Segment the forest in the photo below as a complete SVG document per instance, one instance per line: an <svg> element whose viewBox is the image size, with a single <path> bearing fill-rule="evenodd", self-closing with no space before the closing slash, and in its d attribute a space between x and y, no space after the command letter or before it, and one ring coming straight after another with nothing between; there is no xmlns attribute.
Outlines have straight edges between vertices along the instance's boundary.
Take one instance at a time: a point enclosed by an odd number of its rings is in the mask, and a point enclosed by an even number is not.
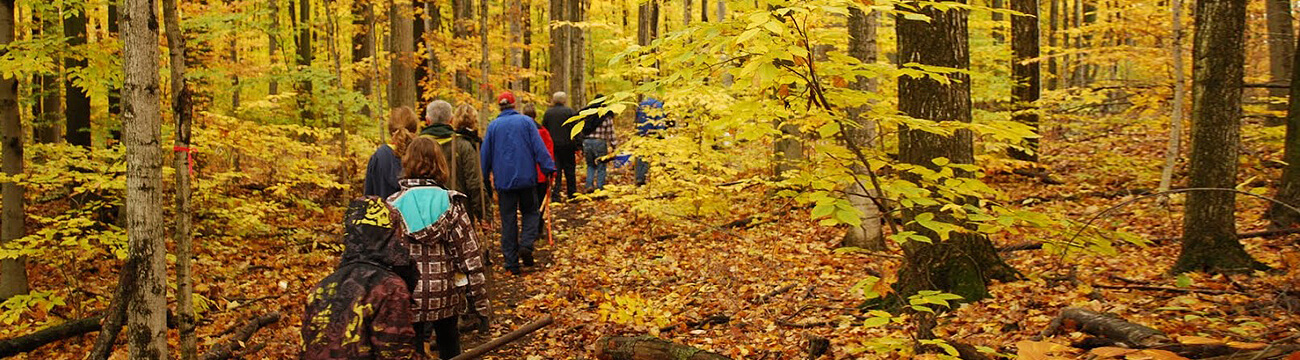
<svg viewBox="0 0 1300 360"><path fill-rule="evenodd" d="M461 349L446 351L447 336L398 350L458 359L1202 359L1231 360L1300 359L1300 87L1294 2L1280 0L0 0L0 359L310 359L321 314L313 312L326 284L355 263L356 206L369 191L376 160L385 150L407 169L421 139L394 127L407 112L434 128L454 112L467 131L484 136L470 168L441 141L435 168L482 177L479 201L465 222L482 251L459 254L483 261L485 300L467 289L450 324ZM522 170L532 205L524 205L488 156L499 131L535 108L538 128L567 103L562 130L535 137L555 147ZM418 322L400 321L401 336L426 336ZM576 159L577 178L564 174L561 154ZM533 245L506 250L516 236L535 236ZM351 324L347 336L384 337ZM419 294L410 281L395 296ZM353 307L359 320L375 309Z"/></svg>

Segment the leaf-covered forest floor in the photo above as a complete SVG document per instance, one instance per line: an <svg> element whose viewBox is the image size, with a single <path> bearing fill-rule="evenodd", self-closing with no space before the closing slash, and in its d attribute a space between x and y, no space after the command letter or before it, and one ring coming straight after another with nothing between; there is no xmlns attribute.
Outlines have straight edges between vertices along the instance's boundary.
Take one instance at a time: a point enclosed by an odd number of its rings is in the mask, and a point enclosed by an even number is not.
<svg viewBox="0 0 1300 360"><path fill-rule="evenodd" d="M901 251L874 254L835 252L844 230L819 226L798 202L764 200L765 187L755 186L744 190L756 194L731 205L726 218L653 221L609 200L581 200L557 205L554 247L539 241L540 269L519 278L498 273L497 320L491 334L497 336L544 315L555 316L555 323L487 357L501 359L552 359L593 358L594 342L602 336L648 334L742 359L801 359L810 335L828 338L832 359L877 358L872 348L911 347L909 322L867 328L855 316L864 296L852 287L869 275L889 280L899 267ZM1015 344L1040 333L1063 306L1079 306L1111 313L1174 335L1266 344L1300 335L1300 271L1296 271L1296 235L1242 240L1251 254L1279 271L1232 276L1191 275L1181 281L1165 273L1178 255L1182 196L1173 196L1169 208L1147 199L1115 211L1095 224L1104 229L1125 231L1154 242L1143 247L1116 240L1113 255L1076 250L1064 255L1044 250L1005 251L1003 255L1026 279L992 286L993 298L964 306L940 316L936 332L942 337L1014 355ZM222 340L230 328L260 314L278 310L286 317L255 335L250 343L267 345L249 358L294 358L300 349L299 328L306 291L335 267L342 201L335 201L301 222L275 224L283 235L240 239L197 238L196 292L208 299L198 331L201 351ZM1008 164L984 158L986 182L1003 193L999 201L1060 219L1082 220L1131 197L1113 192L1156 187L1167 132L1153 122L1098 121L1065 118L1046 130L1042 160L1061 185L1047 185L1034 178L1010 174ZM62 269L38 268L31 271L34 289L70 286L80 289L66 304L30 314L19 323L30 325L58 318L76 319L103 308L115 282L117 261L101 260L81 274L58 274ZM1258 139L1276 137L1276 131L1250 124L1246 129L1240 179L1245 188L1272 187L1279 170L1266 164L1280 157L1279 141ZM79 358L92 347L93 334L45 346L18 359ZM1238 232L1265 229L1263 201L1242 198L1238 206ZM996 236L992 240L1000 246L1055 240L1051 231L1030 229ZM1107 286L1143 285L1216 290L1212 293L1103 288ZM1083 337L1075 333L1044 339L1064 346ZM614 172L613 184L631 183L627 168ZM482 342L484 337L467 333L465 349ZM1059 351L1058 356L1083 358L1083 352ZM125 358L125 345L118 345L117 358ZM495 237L483 241L495 249Z"/></svg>

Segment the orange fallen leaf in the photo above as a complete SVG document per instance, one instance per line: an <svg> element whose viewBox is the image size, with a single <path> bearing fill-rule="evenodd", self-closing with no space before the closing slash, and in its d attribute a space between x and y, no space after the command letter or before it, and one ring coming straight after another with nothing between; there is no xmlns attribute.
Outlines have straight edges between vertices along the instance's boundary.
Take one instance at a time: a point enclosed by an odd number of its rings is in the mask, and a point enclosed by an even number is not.
<svg viewBox="0 0 1300 360"><path fill-rule="evenodd" d="M1095 348L1089 351L1089 353L1095 356L1102 358L1109 358L1122 356L1139 351L1135 349L1122 348L1118 347L1098 347L1100 348Z"/></svg>
<svg viewBox="0 0 1300 360"><path fill-rule="evenodd" d="M1242 342L1230 341L1225 344L1233 348L1247 350L1254 350L1263 349L1269 345L1265 343L1250 343ZM1300 360L1299 358L1295 360Z"/></svg>
<svg viewBox="0 0 1300 360"><path fill-rule="evenodd" d="M1196 336L1179 336L1177 339L1179 343L1189 345L1202 345L1223 344L1223 341L1204 337Z"/></svg>
<svg viewBox="0 0 1300 360"><path fill-rule="evenodd" d="M1059 344L1049 342L1027 341L1021 341L1016 343L1018 357L1023 360L1046 360L1051 359L1047 353L1059 351L1067 348Z"/></svg>

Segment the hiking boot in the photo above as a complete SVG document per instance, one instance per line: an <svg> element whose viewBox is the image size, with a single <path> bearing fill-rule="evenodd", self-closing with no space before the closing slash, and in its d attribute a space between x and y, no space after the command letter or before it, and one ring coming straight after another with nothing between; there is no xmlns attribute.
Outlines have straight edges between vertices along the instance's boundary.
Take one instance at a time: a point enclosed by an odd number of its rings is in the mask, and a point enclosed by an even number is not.
<svg viewBox="0 0 1300 360"><path fill-rule="evenodd" d="M522 275L522 271L518 268L509 268L508 270L512 275L516 276L520 276Z"/></svg>
<svg viewBox="0 0 1300 360"><path fill-rule="evenodd" d="M521 256L524 266L533 267L535 263L533 255L533 251L526 250L521 252Z"/></svg>

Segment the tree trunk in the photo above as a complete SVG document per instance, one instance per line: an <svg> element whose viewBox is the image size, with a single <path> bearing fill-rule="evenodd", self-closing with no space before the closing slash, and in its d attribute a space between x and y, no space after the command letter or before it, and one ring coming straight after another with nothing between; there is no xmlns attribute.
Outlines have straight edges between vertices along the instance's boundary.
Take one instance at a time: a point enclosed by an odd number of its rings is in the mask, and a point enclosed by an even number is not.
<svg viewBox="0 0 1300 360"><path fill-rule="evenodd" d="M299 14L297 21L298 30L297 45L297 65L303 69L310 67L314 57L312 45L312 39L311 0L299 0L298 10ZM312 93L312 84L310 80L303 80L297 85L299 89L298 103L300 107L301 113L304 121L314 118L314 116L309 109L310 100Z"/></svg>
<svg viewBox="0 0 1300 360"><path fill-rule="evenodd" d="M639 360L662 359L698 360L730 360L728 358L719 354L684 345L673 343L669 341L647 336L639 337L606 337L597 341L596 358L602 360Z"/></svg>
<svg viewBox="0 0 1300 360"><path fill-rule="evenodd" d="M1052 336L1063 332L1064 328L1076 328L1088 334L1092 334L1123 343L1133 348L1143 348L1155 346L1170 340L1164 333L1158 330L1124 320L1113 315L1101 313L1081 308L1064 308L1060 313L1041 334L1044 337Z"/></svg>
<svg viewBox="0 0 1300 360"><path fill-rule="evenodd" d="M1280 180L1276 198L1292 205L1300 205L1300 84L1292 83L1290 89L1289 110L1286 119L1286 133L1283 160L1287 165L1284 169ZM1267 215L1274 228L1289 228L1300 223L1300 215L1280 204L1272 204ZM1293 56L1294 63L1291 71L1300 71L1300 56ZM1300 79L1300 75L1293 74L1292 79Z"/></svg>
<svg viewBox="0 0 1300 360"><path fill-rule="evenodd" d="M523 67L522 56L523 28L523 5L521 0L509 0L506 15L509 19L509 30L508 59L503 62L503 72L509 80L509 88L516 93L522 90L520 71Z"/></svg>
<svg viewBox="0 0 1300 360"><path fill-rule="evenodd" d="M527 74L520 80L521 84L521 89L525 92L532 93L532 73L530 70L533 68L532 63L532 53L531 49L532 43L532 5L531 0L525 0L522 7L523 13L521 17L523 18L523 40L524 48L522 54L522 73Z"/></svg>
<svg viewBox="0 0 1300 360"><path fill-rule="evenodd" d="M1082 0L1074 0L1073 9L1073 29L1077 32L1074 36L1074 49L1082 51L1084 48L1082 30L1082 22L1084 13ZM1077 87L1084 86L1083 79L1083 70L1087 67L1084 63L1084 54L1081 52L1074 56L1073 66L1071 70L1071 85Z"/></svg>
<svg viewBox="0 0 1300 360"><path fill-rule="evenodd" d="M354 2L352 6L353 22L352 50L351 55L357 77L353 84L353 89L368 99L372 94L372 82L371 74L362 67L357 65L369 61L374 61L373 55L375 36L375 17L373 5L369 1L359 0ZM368 118L372 115L372 110L368 101L362 108L361 113Z"/></svg>
<svg viewBox="0 0 1300 360"><path fill-rule="evenodd" d="M83 57L69 56L64 59L65 67L64 81L66 130L65 139L71 144L89 148L91 145L90 100L85 89L80 88L72 82L72 73L83 71L87 66L87 60ZM87 20L84 9L68 9L75 11L75 14L63 18L63 31L70 47L85 45L87 40L87 33L86 26Z"/></svg>
<svg viewBox="0 0 1300 360"><path fill-rule="evenodd" d="M1181 154L1181 142L1183 133L1186 84L1183 55L1182 41L1183 37L1182 24L1183 0L1172 0L1172 42L1170 49L1174 81L1174 93L1170 121L1170 132L1158 192L1166 192L1171 188L1173 173Z"/></svg>
<svg viewBox="0 0 1300 360"><path fill-rule="evenodd" d="M570 26L571 33L569 38L571 47L568 53L570 58L568 74L570 82L569 93L573 104L584 104L588 102L586 91L586 47L585 32L580 26ZM589 0L569 0L569 21L577 23L585 21L587 4Z"/></svg>
<svg viewBox="0 0 1300 360"><path fill-rule="evenodd" d="M390 45L391 53L390 72L390 92L389 109L405 106L415 108L417 101L414 67L418 62L414 56L413 21L410 0L396 0L390 9L389 14L391 30Z"/></svg>
<svg viewBox="0 0 1300 360"><path fill-rule="evenodd" d="M442 22L439 1L424 1L425 15L424 19L425 27L428 34L422 39L426 48L426 63L428 87L433 88L437 86L437 80L439 71L439 63L438 58L433 50L439 46L435 41L435 36L441 33Z"/></svg>
<svg viewBox="0 0 1300 360"><path fill-rule="evenodd" d="M453 37L458 40L464 42L467 46L471 38L473 25L473 0L452 0L454 14ZM456 70L456 84L463 92L471 94L476 93L469 76L469 69L464 67L458 67Z"/></svg>
<svg viewBox="0 0 1300 360"><path fill-rule="evenodd" d="M479 93L483 108L480 112L480 128L486 128L487 120L490 113L490 106L493 95L490 88L489 84L492 84L489 77L490 63L489 53L488 32L489 0L479 0L479 25L478 29L480 38L481 59L480 62L481 78L480 83L484 85L479 87Z"/></svg>
<svg viewBox="0 0 1300 360"><path fill-rule="evenodd" d="M849 185L849 201L863 214L860 226L852 227L847 231L843 240L843 246L862 248L875 251L886 250L881 224L882 216L881 211L868 196L878 196L875 192L867 188L868 169L860 163L854 166L855 181ZM866 64L876 63L878 56L877 31L879 12L864 13L859 7L850 7L850 14L848 18L849 44L849 55ZM877 134L877 125L874 120L864 115L869 107L849 109L850 121L855 122L857 127L846 129L848 140L856 142L857 148L869 148L875 145ZM854 89L869 93L877 92L878 84L874 79L866 78L858 78L852 85Z"/></svg>
<svg viewBox="0 0 1300 360"><path fill-rule="evenodd" d="M116 84L111 84L107 86L107 97L108 113L111 123L116 123L116 127L110 127L110 137L114 143L121 143L121 123L120 119L121 107L121 88ZM107 18L106 25L110 37L116 39L120 39L119 25L120 19L118 5L116 1L110 1L107 6Z"/></svg>
<svg viewBox="0 0 1300 360"><path fill-rule="evenodd" d="M1047 84L1048 89L1053 90L1059 89L1060 79L1060 73L1055 55L1060 51L1057 48L1057 40L1060 21L1060 2L1065 0L1047 0L1050 2L1048 36L1047 34L1048 45L1050 53L1054 57L1048 58L1048 71L1050 75L1047 80Z"/></svg>
<svg viewBox="0 0 1300 360"><path fill-rule="evenodd" d="M62 141L62 130L60 126L62 122L62 108L61 87L58 82L60 69L56 65L53 74L42 74L38 76L40 92L38 96L40 110L34 114L36 118L33 124L33 139L39 143L56 143ZM56 13L50 14L40 14L39 29L41 37L62 36L59 22L55 20L60 18ZM56 59L61 54L55 54Z"/></svg>
<svg viewBox="0 0 1300 360"><path fill-rule="evenodd" d="M1244 67L1245 2L1237 0L1198 0L1195 12L1196 24L1194 39L1192 136L1188 186L1192 188L1235 188L1240 137L1241 101ZM1235 192L1192 192L1187 196L1183 232L1182 251L1171 272L1203 271L1214 272L1244 272L1267 268L1248 254L1236 237L1235 218Z"/></svg>
<svg viewBox="0 0 1300 360"><path fill-rule="evenodd" d="M550 0L549 19L551 23L550 30L550 41L549 64L550 72L549 91L552 93L568 91L568 78L567 67L569 30L567 25L559 26L559 22L567 21L568 2L578 0ZM570 101L575 107L580 106L576 101Z"/></svg>
<svg viewBox="0 0 1300 360"><path fill-rule="evenodd" d="M1013 60L1012 65L1012 77L1015 82L1012 89L1013 120L1031 127L1036 134L1039 129L1039 116L1036 104L1041 94L1041 73L1040 64L1036 59L1040 56L1039 39L1038 4L1036 0L1010 0L1011 10L1027 16L1012 16L1011 23ZM1028 138L1022 144L1025 150L1011 149L1010 156L1014 159L1033 162L1039 162L1038 138Z"/></svg>
<svg viewBox="0 0 1300 360"><path fill-rule="evenodd" d="M128 345L131 359L167 359L166 296L166 263L162 216L161 150L158 145L161 140L161 114L159 94L158 27L157 17L151 0L125 0L124 33L124 76L123 99L124 137L127 149L126 211L128 242L128 259L138 259L140 266L130 275L136 285L127 298Z"/></svg>
<svg viewBox="0 0 1300 360"><path fill-rule="evenodd" d="M683 21L684 27L689 27L692 19L692 10L693 8L691 0L683 0L684 9L683 14Z"/></svg>
<svg viewBox="0 0 1300 360"><path fill-rule="evenodd" d="M1291 79L1293 55L1295 51L1294 42L1295 35L1292 23L1292 8L1290 0L1267 0L1267 23L1268 33L1267 37L1270 63L1270 78L1273 83L1289 83ZM1270 96L1274 98L1285 98L1288 94L1288 90L1283 88L1270 89ZM1275 101L1271 104L1270 109L1276 111L1283 111L1287 109L1287 103Z"/></svg>
<svg viewBox="0 0 1300 360"><path fill-rule="evenodd" d="M726 0L715 0L717 5L716 21L723 22L727 20ZM728 72L724 72L722 75L722 81L721 83L724 88L730 88L734 82L734 77ZM724 58L719 60L726 60Z"/></svg>
<svg viewBox="0 0 1300 360"><path fill-rule="evenodd" d="M961 222L936 207L904 209L906 229L933 239L933 244L910 240L902 245L906 257L894 290L903 299L922 290L938 290L962 296L965 301L975 301L988 297L987 285L990 281L1012 279L1016 272L1001 260L987 237L972 232L952 233L951 239L942 241L936 233L912 221L919 213L932 212L937 220L962 226ZM969 68L970 60L968 40L967 11L956 7L945 12L926 5L918 12L929 17L931 21L910 20L898 15L896 27L900 59L926 66L936 66L963 70ZM899 77L898 110L910 117L934 121L971 122L970 78L968 73L960 72L946 75L950 80L945 83L929 78ZM936 169L933 159L943 157L955 164L970 164L974 163L972 131L959 130L949 137L902 126L899 130L899 155L901 162ZM959 4L965 1L943 1L939 4Z"/></svg>
<svg viewBox="0 0 1300 360"><path fill-rule="evenodd" d="M336 105L338 131L335 139L338 146L338 158L347 159L349 155L347 143L348 135L346 107L340 98ZM334 76L332 82L334 87L343 88L342 78L343 79L341 60L342 56L335 41L328 41L327 47L332 65ZM334 12L326 12L327 39L336 39L339 33L338 28L338 19ZM349 161L342 161L339 167L339 183L348 183L351 178L352 172ZM411 46L415 47L416 43L412 41Z"/></svg>
<svg viewBox="0 0 1300 360"><path fill-rule="evenodd" d="M111 356L117 337L125 323L127 302L129 297L136 292L135 273L142 259L127 257L119 270L117 286L114 290L113 297L107 309L102 322L102 328L96 340L93 348L88 358L92 360L107 360Z"/></svg>
<svg viewBox="0 0 1300 360"><path fill-rule="evenodd" d="M282 0L267 0L269 22L268 45L268 58L273 70L277 61L276 56L279 50L280 22L280 17L279 2ZM279 95L279 83L273 75L268 82L268 95Z"/></svg>
<svg viewBox="0 0 1300 360"><path fill-rule="evenodd" d="M421 55L420 48L424 41L427 31L425 18L427 14L421 15L427 2L433 0L412 0L411 13L412 11L412 43L411 47L412 51L411 63L413 84L417 105L426 93L431 93L433 90L432 84L425 82L429 74L429 69L421 59ZM429 54L429 49L426 49L425 55ZM417 115L423 112L416 110Z"/></svg>
<svg viewBox="0 0 1300 360"><path fill-rule="evenodd" d="M991 14L991 19L994 23L992 30L992 36L995 40L995 44L1001 44L1005 41L1004 26L1003 24L1004 18L1003 14L999 12L993 11ZM991 0L990 6L994 9L1002 9L1004 6L1004 0Z"/></svg>
<svg viewBox="0 0 1300 360"><path fill-rule="evenodd" d="M709 22L709 9L710 11L708 0L700 0L701 6L700 16L701 16L700 20L703 24Z"/></svg>
<svg viewBox="0 0 1300 360"><path fill-rule="evenodd" d="M192 152L190 148L191 130L193 119L193 109L190 90L185 79L187 68L185 60L186 42L179 18L177 0L164 0L163 7L165 25L170 57L171 101L173 115L176 120L173 164L176 190L175 229L173 234L175 242L177 287L177 312L179 316L180 358L184 360L194 360L197 356L196 319L193 301L191 212L190 205L190 175ZM238 91L236 91L234 108L238 107Z"/></svg>
<svg viewBox="0 0 1300 360"><path fill-rule="evenodd" d="M3 154L0 167L4 174L11 176L23 173L23 130L19 115L17 85L17 79L10 77L0 78L0 136L4 140L0 149ZM0 215L0 246L25 235L24 192L23 187L13 182L4 182L0 187L2 210ZM25 258L0 260L0 301L6 300L13 296L26 294L28 290ZM15 40L15 0L2 0L0 4L0 46L6 46ZM7 48L0 50L0 56L7 55Z"/></svg>
<svg viewBox="0 0 1300 360"><path fill-rule="evenodd" d="M230 77L231 81L231 114L236 113L241 105L241 79L236 71L231 71ZM227 56L232 68L234 69L241 68L238 50L238 34L231 34L229 39ZM227 0L226 6L234 6L231 0ZM164 0L165 2L172 0Z"/></svg>

